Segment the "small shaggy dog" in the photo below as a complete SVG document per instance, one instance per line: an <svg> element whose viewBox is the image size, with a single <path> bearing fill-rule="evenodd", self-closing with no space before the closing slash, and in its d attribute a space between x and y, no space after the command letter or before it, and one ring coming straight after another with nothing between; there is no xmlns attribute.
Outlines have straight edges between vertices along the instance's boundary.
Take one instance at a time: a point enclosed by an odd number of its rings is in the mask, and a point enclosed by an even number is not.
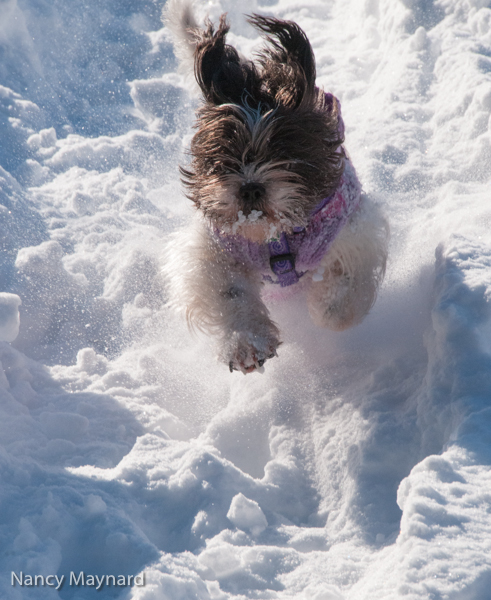
<svg viewBox="0 0 491 600"><path fill-rule="evenodd" d="M231 369L247 373L261 367L267 359L276 356L281 336L263 301L289 290L305 289L310 316L316 325L339 331L360 322L372 306L385 271L387 252L388 226L379 209L364 194L344 147L344 128L338 99L316 86L315 60L311 46L303 30L296 23L253 14L247 21L265 35L267 43L254 62L244 58L225 41L229 27L223 14L217 28L208 20L203 27L197 25L190 0L169 0L165 17L174 38L175 51L183 67L193 72L205 101L197 113L196 132L191 144L191 162L180 171L187 194L198 210L194 225L174 236L167 251L165 272L169 281L170 305L185 314L189 324L217 338L220 358Z"/></svg>

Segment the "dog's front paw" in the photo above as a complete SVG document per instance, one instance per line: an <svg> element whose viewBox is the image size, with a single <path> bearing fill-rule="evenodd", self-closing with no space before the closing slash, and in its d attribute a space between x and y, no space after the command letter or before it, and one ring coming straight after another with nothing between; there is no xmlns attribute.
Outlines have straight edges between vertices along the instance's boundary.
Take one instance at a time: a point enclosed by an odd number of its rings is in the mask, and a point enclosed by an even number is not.
<svg viewBox="0 0 491 600"><path fill-rule="evenodd" d="M237 331L227 340L226 351L222 353L223 360L228 364L230 371L239 370L246 374L251 372L257 369L261 369L267 359L277 356L277 348L281 344L275 332L272 331L268 334L257 334L247 331Z"/></svg>

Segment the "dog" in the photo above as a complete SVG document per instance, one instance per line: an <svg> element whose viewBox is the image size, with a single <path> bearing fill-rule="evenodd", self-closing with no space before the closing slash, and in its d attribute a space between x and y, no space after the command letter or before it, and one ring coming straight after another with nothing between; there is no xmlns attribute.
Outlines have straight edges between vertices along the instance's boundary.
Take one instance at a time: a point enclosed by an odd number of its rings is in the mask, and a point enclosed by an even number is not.
<svg viewBox="0 0 491 600"><path fill-rule="evenodd" d="M164 17L173 37L175 52L185 73L193 74L204 102L197 112L196 131L190 145L190 163L180 169L186 194L198 210L193 225L173 235L165 253L164 272L168 280L169 305L186 316L189 326L205 332L217 340L219 357L233 371L262 371L266 360L275 357L281 343L280 332L270 316L266 303L288 292L304 290L310 315L315 324L338 332L361 322L373 305L387 265L388 224L379 207L363 194L355 170L344 147L344 129L339 100L316 85L316 68L312 47L304 31L295 22L254 14L247 19L266 39L266 46L250 61L225 41L229 28L225 13L216 26L208 19L199 27L190 0L169 0Z"/></svg>

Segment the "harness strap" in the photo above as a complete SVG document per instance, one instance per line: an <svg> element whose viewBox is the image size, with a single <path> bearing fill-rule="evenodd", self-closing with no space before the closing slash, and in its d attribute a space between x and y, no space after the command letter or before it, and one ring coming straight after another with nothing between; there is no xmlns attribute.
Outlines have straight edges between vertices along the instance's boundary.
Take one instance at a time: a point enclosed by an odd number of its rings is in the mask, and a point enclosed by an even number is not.
<svg viewBox="0 0 491 600"><path fill-rule="evenodd" d="M272 271L276 276L281 287L285 287L297 283L299 279L299 276L295 270L295 260L293 254L291 253L286 234L282 231L280 238L269 242L268 246L270 257L270 266Z"/></svg>
<svg viewBox="0 0 491 600"><path fill-rule="evenodd" d="M297 283L300 277L306 273L298 273L295 269L295 255L291 252L286 234L282 232L280 238L268 242L268 248L270 257L269 261L271 270L277 278L275 282L271 277L264 275L263 278L273 283L279 283L282 288ZM311 218L323 209L333 197L334 193L323 199L314 209L311 214ZM300 234L305 231L305 227L297 227L293 229L293 234Z"/></svg>

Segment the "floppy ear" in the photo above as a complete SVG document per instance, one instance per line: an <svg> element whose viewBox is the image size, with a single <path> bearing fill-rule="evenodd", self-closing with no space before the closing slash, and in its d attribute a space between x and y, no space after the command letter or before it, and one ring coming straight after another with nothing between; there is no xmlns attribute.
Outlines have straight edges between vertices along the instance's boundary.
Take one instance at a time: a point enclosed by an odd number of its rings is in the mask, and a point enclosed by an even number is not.
<svg viewBox="0 0 491 600"><path fill-rule="evenodd" d="M240 105L245 92L252 93L257 84L258 76L252 63L242 63L236 50L231 46L224 43L229 29L225 14L220 17L218 29L215 33L213 24L208 20L206 30L195 29L197 40L195 55L195 77L207 101L216 104L232 103Z"/></svg>
<svg viewBox="0 0 491 600"><path fill-rule="evenodd" d="M294 22L254 14L247 19L254 27L267 34L266 38L270 46L264 49L259 56L259 60L263 68L263 78L268 88L266 91L274 97L277 103L296 108L302 103L310 100L315 102L317 95L315 86L316 72L314 54L310 43L304 31Z"/></svg>

